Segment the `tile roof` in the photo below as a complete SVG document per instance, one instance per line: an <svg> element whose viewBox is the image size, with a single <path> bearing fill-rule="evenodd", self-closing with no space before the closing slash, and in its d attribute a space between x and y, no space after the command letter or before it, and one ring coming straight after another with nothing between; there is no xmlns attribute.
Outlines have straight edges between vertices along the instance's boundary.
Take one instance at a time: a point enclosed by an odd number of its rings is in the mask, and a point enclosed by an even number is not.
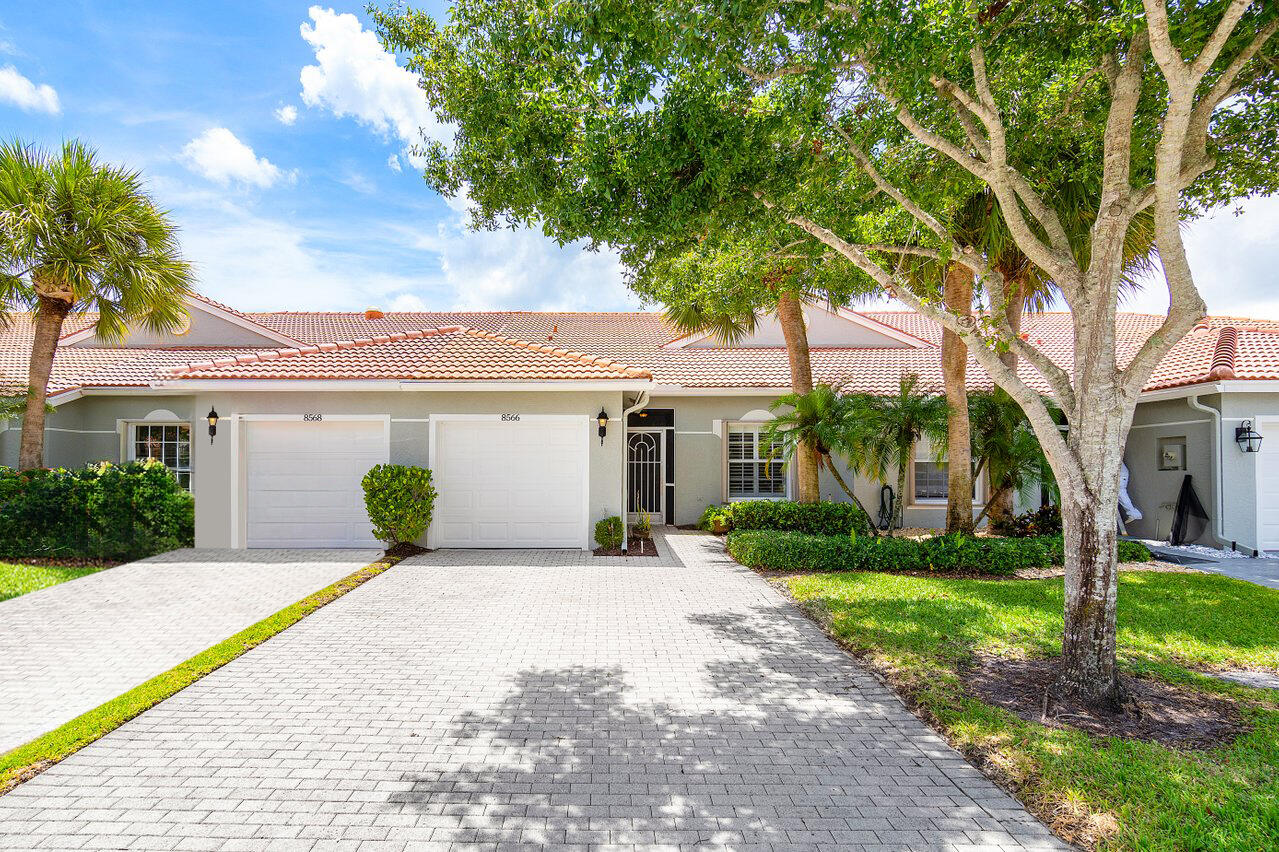
<svg viewBox="0 0 1279 852"><path fill-rule="evenodd" d="M283 379L384 379L444 381L458 380L507 381L651 378L650 372L562 346L531 342L456 325L349 340L311 344L302 348L258 351L212 358L164 371L164 379L200 378Z"/></svg>
<svg viewBox="0 0 1279 852"><path fill-rule="evenodd" d="M772 388L789 386L789 367L784 348L665 348L678 335L658 312L605 313L500 311L392 312L372 319L361 313L242 313L245 319L304 343L299 348L266 350L250 347L91 348L61 347L55 360L51 389L54 393L78 387L129 387L190 378L389 379L435 381L475 381L652 378L655 383L696 388ZM1279 321L1213 316L1187 335L1160 364L1145 389L1150 390L1224 379L1279 379ZM925 387L942 390L940 354L935 348L819 348L811 352L815 379L860 392L892 392L903 374L916 373ZM1067 370L1073 365L1071 316L1065 312L1026 314L1022 328L1028 340ZM0 333L0 389L24 387L32 329L28 317L19 313ZM1126 363L1161 322L1161 316L1124 313L1117 317L1120 362ZM872 311L867 317L936 345L941 332L934 322L909 311ZM976 389L992 386L984 371L970 357L969 384ZM1020 375L1041 393L1048 390L1038 373L1023 362ZM68 332L93 323L90 314L69 318Z"/></svg>

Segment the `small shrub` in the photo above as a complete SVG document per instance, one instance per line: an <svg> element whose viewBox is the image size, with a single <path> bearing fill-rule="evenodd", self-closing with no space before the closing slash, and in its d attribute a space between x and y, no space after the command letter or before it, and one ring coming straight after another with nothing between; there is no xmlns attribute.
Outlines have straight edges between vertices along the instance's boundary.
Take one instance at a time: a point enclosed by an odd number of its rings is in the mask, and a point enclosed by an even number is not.
<svg viewBox="0 0 1279 852"><path fill-rule="evenodd" d="M594 533L595 540L601 549L608 550L620 549L623 542L624 526L620 517L616 516L611 516L598 521L595 526Z"/></svg>
<svg viewBox="0 0 1279 852"><path fill-rule="evenodd" d="M802 503L786 500L773 501L757 500L734 502L729 506L732 530L767 530L790 531L818 535L836 535L844 537L854 530L861 535L869 535L870 529L866 516L852 503L825 501L814 503Z"/></svg>
<svg viewBox="0 0 1279 852"><path fill-rule="evenodd" d="M0 557L62 557L127 561L194 544L194 504L191 495L177 483L171 472L159 461L147 460L120 465L104 462L73 470L64 469L19 471L0 467Z"/></svg>
<svg viewBox="0 0 1279 852"><path fill-rule="evenodd" d="M375 537L391 546L401 543L414 542L422 536L429 526L437 493L432 484L432 472L426 468L404 465L380 464L370 469L362 480L366 508Z"/></svg>
<svg viewBox="0 0 1279 852"><path fill-rule="evenodd" d="M725 505L711 505L704 510L697 524L698 528L712 532L721 533L730 531L733 527L731 506Z"/></svg>
<svg viewBox="0 0 1279 852"><path fill-rule="evenodd" d="M1040 536L1060 535L1062 531L1062 522L1060 508L1055 505L1047 505L1011 518L996 518L991 521L991 530L999 535L1018 538Z"/></svg>

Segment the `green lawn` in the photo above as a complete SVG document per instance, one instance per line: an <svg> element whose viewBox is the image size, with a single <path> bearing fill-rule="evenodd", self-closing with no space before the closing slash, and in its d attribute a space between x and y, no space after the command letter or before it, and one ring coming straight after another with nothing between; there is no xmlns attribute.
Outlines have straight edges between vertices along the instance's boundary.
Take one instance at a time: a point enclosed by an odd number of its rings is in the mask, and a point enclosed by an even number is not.
<svg viewBox="0 0 1279 852"><path fill-rule="evenodd" d="M1279 698L1274 693L1208 679L1191 670L1230 666L1279 669L1279 592L1216 575L1128 572L1119 575L1119 651L1125 670L1241 699L1255 728L1230 745L1209 751L1180 751L1145 742L1098 737L1028 722L965 695L955 670L976 652L1041 657L1059 655L1062 625L1063 581L953 580L866 573L813 574L786 578L792 594L807 605L816 605L833 634L880 670L935 720L958 749L981 758L1018 788L1020 797L1043 818L1077 839L1108 849L1261 849L1279 846Z"/></svg>
<svg viewBox="0 0 1279 852"><path fill-rule="evenodd" d="M108 566L87 567L38 566L0 562L0 601L5 600L103 570Z"/></svg>

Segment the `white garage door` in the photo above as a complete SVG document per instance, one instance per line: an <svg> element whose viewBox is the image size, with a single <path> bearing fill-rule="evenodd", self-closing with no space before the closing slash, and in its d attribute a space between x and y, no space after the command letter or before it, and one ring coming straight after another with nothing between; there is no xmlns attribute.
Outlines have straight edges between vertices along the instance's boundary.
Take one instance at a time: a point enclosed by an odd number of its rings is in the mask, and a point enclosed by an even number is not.
<svg viewBox="0 0 1279 852"><path fill-rule="evenodd" d="M586 417L567 419L523 416L520 420L432 418L432 464L438 495L429 540L432 547L586 547L587 458L589 437Z"/></svg>
<svg viewBox="0 0 1279 852"><path fill-rule="evenodd" d="M1261 422L1256 428L1263 436L1262 445L1256 459L1256 471L1258 490L1259 548L1265 550L1279 550L1279 419Z"/></svg>
<svg viewBox="0 0 1279 852"><path fill-rule="evenodd" d="M364 504L361 480L368 469L389 459L385 421L326 420L319 422L250 420L246 425L247 509L246 546L268 548L309 547L368 547L380 545L372 536Z"/></svg>

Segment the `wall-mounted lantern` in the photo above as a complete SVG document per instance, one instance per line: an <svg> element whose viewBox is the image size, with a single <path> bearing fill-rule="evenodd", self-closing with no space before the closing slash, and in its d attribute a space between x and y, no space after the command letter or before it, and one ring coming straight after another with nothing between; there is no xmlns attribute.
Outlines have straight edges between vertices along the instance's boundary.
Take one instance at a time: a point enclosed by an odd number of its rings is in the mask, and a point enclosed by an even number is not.
<svg viewBox="0 0 1279 852"><path fill-rule="evenodd" d="M1240 426L1236 428L1235 439L1241 450L1247 453L1255 453L1259 452L1263 439L1262 435L1253 430L1251 420L1244 420Z"/></svg>
<svg viewBox="0 0 1279 852"><path fill-rule="evenodd" d="M598 425L598 435L602 446L606 435L609 416L605 410L602 407L596 418Z"/></svg>
<svg viewBox="0 0 1279 852"><path fill-rule="evenodd" d="M207 416L208 428L208 432L210 439L210 444L212 444L216 431L216 427L219 417L215 409L211 407L210 411Z"/></svg>

